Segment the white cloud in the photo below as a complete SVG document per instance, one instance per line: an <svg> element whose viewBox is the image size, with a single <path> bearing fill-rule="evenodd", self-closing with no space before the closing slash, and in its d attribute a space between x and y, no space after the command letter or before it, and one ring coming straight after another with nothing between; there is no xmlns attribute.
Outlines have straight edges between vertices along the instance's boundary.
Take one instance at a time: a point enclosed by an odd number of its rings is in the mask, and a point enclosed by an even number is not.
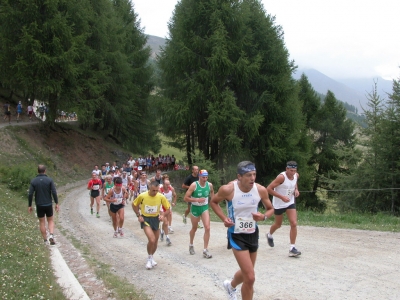
<svg viewBox="0 0 400 300"><path fill-rule="evenodd" d="M309 0L261 0L268 14L276 15L276 24L281 25L285 33L284 38L291 57L301 67L309 67L314 68L333 78L382 76L387 79L399 78L400 52L400 42L397 31L400 26L400 19L398 15L400 4L399 0L383 0L379 1L365 0L339 0L333 1ZM178 0L134 0L135 11L141 19L141 26L145 28L145 33L162 37L166 37L168 33L167 25Z"/></svg>

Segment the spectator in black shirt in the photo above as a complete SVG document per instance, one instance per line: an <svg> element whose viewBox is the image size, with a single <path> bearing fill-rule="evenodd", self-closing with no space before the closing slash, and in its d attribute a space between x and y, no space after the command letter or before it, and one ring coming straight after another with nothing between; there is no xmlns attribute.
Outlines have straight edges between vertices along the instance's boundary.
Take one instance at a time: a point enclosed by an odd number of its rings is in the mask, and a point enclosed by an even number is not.
<svg viewBox="0 0 400 300"><path fill-rule="evenodd" d="M38 165L38 174L35 178L31 180L28 196L29 207L27 212L32 213L32 206L33 196L35 193L35 198L36 210L39 221L40 229L45 243L48 243L47 237L46 226L46 221L45 217L46 215L50 235L49 238L50 245L55 245L54 234L54 224L53 215L52 196L56 204L55 209L57 213L59 211L58 198L56 190L55 185L52 179L46 175L46 167L43 165Z"/></svg>

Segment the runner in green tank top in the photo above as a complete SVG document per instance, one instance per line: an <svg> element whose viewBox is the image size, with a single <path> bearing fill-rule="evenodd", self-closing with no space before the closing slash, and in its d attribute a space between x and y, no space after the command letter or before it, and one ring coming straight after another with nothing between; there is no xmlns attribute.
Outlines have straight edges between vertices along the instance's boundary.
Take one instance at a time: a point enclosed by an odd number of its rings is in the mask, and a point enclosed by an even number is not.
<svg viewBox="0 0 400 300"><path fill-rule="evenodd" d="M214 192L212 183L208 182L208 174L207 170L201 170L199 173L199 181L193 182L186 193L184 199L187 202L193 204L191 205L190 214L192 227L190 231L190 238L189 251L191 255L195 254L193 243L195 234L197 230L197 225L201 218L205 230L204 235L204 244L203 257L208 258L212 257L208 250L208 245L210 237L210 219L209 212L208 208L209 198L214 196Z"/></svg>

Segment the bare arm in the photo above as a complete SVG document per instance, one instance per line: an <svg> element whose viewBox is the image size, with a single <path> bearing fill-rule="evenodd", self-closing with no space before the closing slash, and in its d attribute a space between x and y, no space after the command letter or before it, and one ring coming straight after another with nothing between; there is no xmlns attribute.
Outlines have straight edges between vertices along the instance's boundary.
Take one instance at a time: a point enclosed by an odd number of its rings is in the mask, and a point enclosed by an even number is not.
<svg viewBox="0 0 400 300"><path fill-rule="evenodd" d="M173 198L172 205L174 205L175 207L177 200L177 195L174 188L172 186L172 194Z"/></svg>
<svg viewBox="0 0 400 300"><path fill-rule="evenodd" d="M296 198L300 196L300 194L298 188L298 183L297 185L298 180L296 183L296 185L294 195ZM299 179L299 174L297 173L296 172L297 180Z"/></svg>
<svg viewBox="0 0 400 300"><path fill-rule="evenodd" d="M216 214L224 223L224 227L229 227L234 226L234 222L228 217L225 215L220 206L219 203L225 200L230 201L231 201L232 196L233 192L233 185L225 185L221 186L217 193L212 196L210 203L211 208L213 209Z"/></svg>
<svg viewBox="0 0 400 300"><path fill-rule="evenodd" d="M212 183L209 183L210 193L210 199L214 196L214 192L213 185Z"/></svg>
<svg viewBox="0 0 400 300"><path fill-rule="evenodd" d="M271 217L274 213L274 209L270 200L268 192L266 188L258 184L257 185L258 191L265 209L266 209L266 213L264 214L260 213L262 212L253 213L253 219L256 221L263 221L267 218Z"/></svg>
<svg viewBox="0 0 400 300"><path fill-rule="evenodd" d="M288 196L285 196L280 194L274 190L277 186L281 185L284 181L284 176L281 174L280 174L268 185L267 190L268 193L280 199L285 202L289 202L290 200Z"/></svg>
<svg viewBox="0 0 400 300"><path fill-rule="evenodd" d="M113 191L111 188L105 197L104 196L104 201L108 202L112 202L110 203L117 201L112 198L113 192Z"/></svg>

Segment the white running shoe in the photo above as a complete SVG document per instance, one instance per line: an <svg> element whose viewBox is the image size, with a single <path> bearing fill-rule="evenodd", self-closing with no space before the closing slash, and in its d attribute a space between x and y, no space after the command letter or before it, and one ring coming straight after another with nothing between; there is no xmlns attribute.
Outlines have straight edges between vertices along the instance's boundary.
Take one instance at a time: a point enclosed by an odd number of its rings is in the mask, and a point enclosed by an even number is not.
<svg viewBox="0 0 400 300"><path fill-rule="evenodd" d="M166 242L167 246L169 246L173 243L171 242L169 237L166 237Z"/></svg>
<svg viewBox="0 0 400 300"><path fill-rule="evenodd" d="M49 244L51 245L55 245L56 244L54 238L54 236L52 235L50 235L49 240Z"/></svg>
<svg viewBox="0 0 400 300"><path fill-rule="evenodd" d="M151 259L151 263L152 267L153 267L157 266L157 262L152 258Z"/></svg>
<svg viewBox="0 0 400 300"><path fill-rule="evenodd" d="M149 270L153 268L152 262L151 259L148 259L146 265L146 269Z"/></svg>
<svg viewBox="0 0 400 300"><path fill-rule="evenodd" d="M209 252L208 249L204 249L206 250L203 250L203 257L208 259L212 258L212 256Z"/></svg>
<svg viewBox="0 0 400 300"><path fill-rule="evenodd" d="M169 233L173 234L174 232L174 231L171 226L170 228L169 226L168 231Z"/></svg>
<svg viewBox="0 0 400 300"><path fill-rule="evenodd" d="M231 300L237 300L236 289L233 289L231 286L231 281L229 280L225 280L223 284L223 285L225 289L228 294L228 299Z"/></svg>

